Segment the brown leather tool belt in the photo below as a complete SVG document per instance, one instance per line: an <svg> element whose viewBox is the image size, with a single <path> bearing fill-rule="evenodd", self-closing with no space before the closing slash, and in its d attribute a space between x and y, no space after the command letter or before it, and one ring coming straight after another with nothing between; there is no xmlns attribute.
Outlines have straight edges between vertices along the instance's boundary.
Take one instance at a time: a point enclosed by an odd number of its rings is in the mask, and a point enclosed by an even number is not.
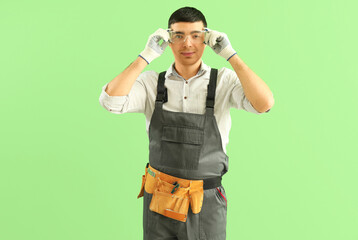
<svg viewBox="0 0 358 240"><path fill-rule="evenodd" d="M152 167L148 163L145 170L145 175L142 176L142 184L140 192L137 198L143 197L144 191L150 194L153 194L151 202L149 206L150 210L179 221L186 222L189 205L190 204L193 213L196 214L201 211L204 194L203 190L217 187L221 185L221 177L219 177L201 180L192 180L180 178L160 172Z"/></svg>

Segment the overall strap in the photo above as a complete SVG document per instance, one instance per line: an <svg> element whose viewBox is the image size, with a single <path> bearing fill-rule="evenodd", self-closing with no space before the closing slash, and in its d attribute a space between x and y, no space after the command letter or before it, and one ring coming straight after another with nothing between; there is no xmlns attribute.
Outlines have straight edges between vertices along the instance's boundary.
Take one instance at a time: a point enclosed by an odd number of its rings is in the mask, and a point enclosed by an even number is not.
<svg viewBox="0 0 358 240"><path fill-rule="evenodd" d="M209 115L213 115L214 113L215 96L217 79L218 71L218 69L212 68L211 69L210 76L210 80L208 86L207 96L206 103L206 114Z"/></svg>
<svg viewBox="0 0 358 240"><path fill-rule="evenodd" d="M164 71L160 73L158 78L157 93L156 102L160 102L162 104L168 101L167 92L167 87L166 89L164 85L165 81L165 77L166 71Z"/></svg>

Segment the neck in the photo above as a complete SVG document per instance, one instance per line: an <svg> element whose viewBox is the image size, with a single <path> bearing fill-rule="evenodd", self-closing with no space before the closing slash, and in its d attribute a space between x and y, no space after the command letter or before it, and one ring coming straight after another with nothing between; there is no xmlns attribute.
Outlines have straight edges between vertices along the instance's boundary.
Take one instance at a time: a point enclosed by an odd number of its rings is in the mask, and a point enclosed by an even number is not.
<svg viewBox="0 0 358 240"><path fill-rule="evenodd" d="M178 74L184 78L186 80L187 80L196 75L198 72L201 66L202 61L200 58L198 61L193 64L185 65L181 63L176 62L174 63L174 67Z"/></svg>

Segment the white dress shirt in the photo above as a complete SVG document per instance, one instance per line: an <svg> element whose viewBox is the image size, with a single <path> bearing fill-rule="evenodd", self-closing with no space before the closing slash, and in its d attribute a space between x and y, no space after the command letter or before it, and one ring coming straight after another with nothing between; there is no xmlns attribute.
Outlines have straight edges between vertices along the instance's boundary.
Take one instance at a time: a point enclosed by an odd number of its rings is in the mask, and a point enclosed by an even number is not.
<svg viewBox="0 0 358 240"><path fill-rule="evenodd" d="M174 61L168 69L165 76L165 85L168 95L168 101L163 104L163 109L175 112L184 112L201 114L205 113L207 90L211 68L205 64L202 59L202 63L197 74L188 80L186 80L175 71ZM129 93L124 96L109 96L105 91L109 82L103 86L99 101L102 107L111 112L116 114L131 113L144 113L146 118L146 125L147 135L149 136L148 130L151 118L153 113L157 91L157 86L159 73L152 70L141 73L134 83ZM216 91L215 98L214 113L221 136L223 150L226 154L226 147L229 141L229 133L231 126L230 108L240 109L257 114L262 114L255 109L246 97L238 77L234 71L223 66L218 72Z"/></svg>

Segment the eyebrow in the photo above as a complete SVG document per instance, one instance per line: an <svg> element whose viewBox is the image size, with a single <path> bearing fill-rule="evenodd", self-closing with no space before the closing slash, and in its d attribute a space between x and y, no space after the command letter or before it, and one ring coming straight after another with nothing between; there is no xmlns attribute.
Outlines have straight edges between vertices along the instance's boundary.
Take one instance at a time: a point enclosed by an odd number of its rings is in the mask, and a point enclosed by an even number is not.
<svg viewBox="0 0 358 240"><path fill-rule="evenodd" d="M204 30L196 30L194 31L190 32L192 33L199 33L203 31ZM183 33L185 32L177 31L173 31L173 33L185 34Z"/></svg>

